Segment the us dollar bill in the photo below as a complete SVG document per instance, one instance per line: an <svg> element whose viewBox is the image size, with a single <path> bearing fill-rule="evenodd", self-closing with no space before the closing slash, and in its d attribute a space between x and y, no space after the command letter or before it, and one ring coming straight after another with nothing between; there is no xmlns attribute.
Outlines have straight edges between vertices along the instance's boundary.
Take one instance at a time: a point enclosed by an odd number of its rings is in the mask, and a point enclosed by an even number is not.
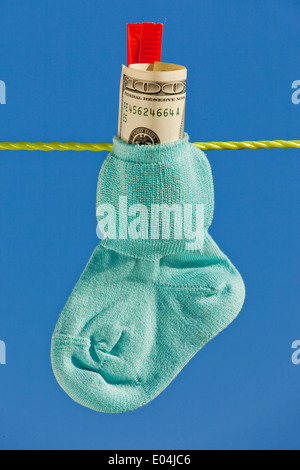
<svg viewBox="0 0 300 470"><path fill-rule="evenodd" d="M133 64L128 67L122 65L122 71L120 88L118 136L123 140L131 144L148 145L164 143L183 138L185 113L187 69L180 65L156 62L152 64Z"/></svg>

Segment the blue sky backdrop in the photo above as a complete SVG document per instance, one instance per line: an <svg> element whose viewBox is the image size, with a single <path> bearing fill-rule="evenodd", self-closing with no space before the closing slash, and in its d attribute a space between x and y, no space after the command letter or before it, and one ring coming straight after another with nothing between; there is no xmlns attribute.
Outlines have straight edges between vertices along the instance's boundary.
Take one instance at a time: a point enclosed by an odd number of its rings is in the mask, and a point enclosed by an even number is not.
<svg viewBox="0 0 300 470"><path fill-rule="evenodd" d="M144 408L121 415L98 414L74 403L55 382L50 363L50 339L59 314L98 241L96 236L95 197L98 172L107 153L69 152L0 152L0 340L5 341L7 349L7 365L0 365L0 449L299 449L300 414L299 395L300 366L292 365L292 342L300 339L299 290L299 190L300 150L247 151L208 152L214 176L216 205L211 234L243 275L247 292L245 305L237 320L199 353L161 395ZM192 141L283 139L300 139L300 106L292 103L292 82L299 79L300 5L298 0L209 0L152 0L149 4L135 0L105 2L72 0L0 0L0 79L7 84L7 105L0 105L0 141L111 141L117 130L119 83L122 63L126 63L126 22L164 22L162 60L186 65L188 72L186 127Z"/></svg>

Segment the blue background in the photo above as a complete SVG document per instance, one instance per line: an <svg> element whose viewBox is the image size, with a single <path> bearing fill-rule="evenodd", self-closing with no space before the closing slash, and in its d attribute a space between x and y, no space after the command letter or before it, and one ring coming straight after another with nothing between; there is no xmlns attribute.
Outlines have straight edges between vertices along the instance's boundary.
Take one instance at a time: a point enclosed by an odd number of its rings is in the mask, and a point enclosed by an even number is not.
<svg viewBox="0 0 300 470"><path fill-rule="evenodd" d="M300 150L208 152L215 181L216 207L211 234L243 275L247 291L246 303L237 320L198 354L164 392L147 406L136 411L120 415L97 414L74 403L59 387L52 373L49 355L51 336L59 314L98 241L96 236L95 199L97 176L107 152L0 152L0 289L0 338L7 344L7 365L0 366L0 449L298 449L300 425L299 392L300 367L291 363L291 342L300 338L299 291L299 186ZM2 0L0 4L0 77L7 85L7 105L0 105L0 141L110 141L117 130L119 82L122 63L126 63L126 22L151 21L165 23L162 60L186 65L189 70L186 127L192 141L286 139L300 139L300 106L292 105L292 81L299 79L300 5L298 0L215 0L205 1L151 0L151 5L135 0L102 2L98 0L40 0L36 1Z"/></svg>

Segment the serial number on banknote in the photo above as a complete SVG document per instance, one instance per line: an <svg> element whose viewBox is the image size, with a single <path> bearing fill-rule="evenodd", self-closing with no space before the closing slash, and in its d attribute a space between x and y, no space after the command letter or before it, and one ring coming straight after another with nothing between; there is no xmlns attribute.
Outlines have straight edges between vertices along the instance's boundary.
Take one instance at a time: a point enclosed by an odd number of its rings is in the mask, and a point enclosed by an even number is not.
<svg viewBox="0 0 300 470"><path fill-rule="evenodd" d="M123 106L123 119L127 112L128 113L146 116L160 117L179 116L180 116L180 109L178 106L176 109L168 108L160 108L156 109L140 106L139 107L134 105L132 105L124 101Z"/></svg>

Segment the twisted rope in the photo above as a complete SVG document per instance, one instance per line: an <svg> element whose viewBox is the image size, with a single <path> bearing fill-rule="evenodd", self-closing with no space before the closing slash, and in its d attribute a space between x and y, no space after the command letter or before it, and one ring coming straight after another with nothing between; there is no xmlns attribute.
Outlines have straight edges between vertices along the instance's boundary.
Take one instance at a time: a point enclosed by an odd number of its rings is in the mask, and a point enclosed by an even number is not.
<svg viewBox="0 0 300 470"><path fill-rule="evenodd" d="M196 142L193 144L197 147L202 150L231 150L254 149L263 149L286 148L284 149L292 148L296 148L300 149L300 140L291 140L287 141L283 140L274 140L272 141L253 141L231 142L207 142L209 143Z"/></svg>
<svg viewBox="0 0 300 470"><path fill-rule="evenodd" d="M2 142L0 145L0 150L25 150L32 151L36 150L45 151L70 151L68 150L77 151L109 151L113 148L111 143L82 143L68 142L64 143L54 142L49 143L37 142L33 143L27 142L18 142L14 143L8 142ZM283 140L275 140L271 141L253 141L231 142L196 142L192 144L204 151L215 150L231 150L254 149L270 149L279 148L283 149L296 148L300 149L300 140L291 140L287 141Z"/></svg>

